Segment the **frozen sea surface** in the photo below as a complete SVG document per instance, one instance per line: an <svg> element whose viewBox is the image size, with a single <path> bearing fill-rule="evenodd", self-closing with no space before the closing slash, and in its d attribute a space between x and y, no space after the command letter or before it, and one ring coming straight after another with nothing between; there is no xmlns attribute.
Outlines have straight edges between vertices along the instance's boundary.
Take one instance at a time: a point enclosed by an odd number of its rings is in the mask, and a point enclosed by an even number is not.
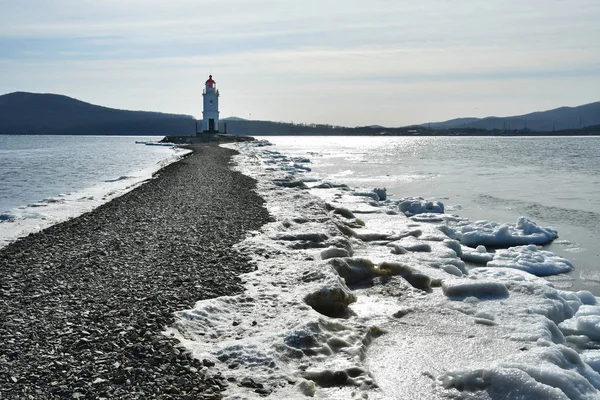
<svg viewBox="0 0 600 400"><path fill-rule="evenodd" d="M82 136L0 135L0 247L17 238L90 210L131 189L148 179L160 168L177 160L189 151L162 146L149 146L135 141L153 144L163 137Z"/></svg>
<svg viewBox="0 0 600 400"><path fill-rule="evenodd" d="M275 147L255 143L234 145L242 153L235 157L236 168L254 178L274 220L239 243L238 249L252 256L258 269L241 277L246 289L243 294L201 301L192 309L179 311L175 325L166 332L176 336L200 359L209 359L232 383L223 395L232 399L262 398L267 392L271 398L372 399L600 399L600 307L591 291L569 291L558 288L540 275L557 274L572 267L569 261L550 251L536 246L541 235L550 242L557 230L533 219L512 217L513 225L484 221L478 223L452 213L447 199L398 196L389 190L373 190L373 185L347 185L350 172L333 177L322 172L313 160L321 155L317 150L289 155ZM477 233L476 237L486 238L492 233L498 247L509 246L497 255L483 245L472 246L464 232ZM518 237L518 246L504 239Z"/></svg>
<svg viewBox="0 0 600 400"><path fill-rule="evenodd" d="M524 216L544 226L558 230L560 237L545 248L570 260L576 268L571 273L554 278L555 285L573 290L588 290L600 295L600 169L600 137L433 137L429 138L387 137L264 137L276 145L278 150L292 157L310 157L313 174L322 179L333 179L347 184L352 187L386 187L389 194L396 198L418 196L444 202L447 212L465 217L472 221L483 220L514 224L518 217Z"/></svg>

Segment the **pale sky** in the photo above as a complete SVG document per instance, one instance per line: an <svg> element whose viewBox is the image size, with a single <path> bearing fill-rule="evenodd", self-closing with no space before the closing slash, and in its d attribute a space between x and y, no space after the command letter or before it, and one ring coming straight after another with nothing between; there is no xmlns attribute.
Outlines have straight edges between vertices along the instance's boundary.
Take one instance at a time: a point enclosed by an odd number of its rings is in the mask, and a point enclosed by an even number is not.
<svg viewBox="0 0 600 400"><path fill-rule="evenodd" d="M211 71L220 91L221 117L234 115L245 118L292 122L397 126L471 116L512 115L569 105L573 106L600 100L600 0L283 0L0 0L0 94L16 91L59 93L107 107L189 114L201 119L203 85Z"/></svg>

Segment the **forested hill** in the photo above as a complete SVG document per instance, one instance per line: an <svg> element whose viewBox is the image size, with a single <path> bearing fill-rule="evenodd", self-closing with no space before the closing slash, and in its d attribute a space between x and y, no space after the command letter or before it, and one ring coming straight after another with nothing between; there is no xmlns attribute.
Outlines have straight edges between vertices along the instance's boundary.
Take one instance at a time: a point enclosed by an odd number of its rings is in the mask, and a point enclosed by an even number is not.
<svg viewBox="0 0 600 400"><path fill-rule="evenodd" d="M95 134L136 135L193 135L195 131L196 120L191 116L153 112L121 110L94 105L62 95L15 92L0 96L0 134L72 134L91 135Z"/></svg>
<svg viewBox="0 0 600 400"><path fill-rule="evenodd" d="M540 111L517 116L501 117L471 118L460 118L442 122L434 122L422 125L434 129L442 129L465 128L491 130L530 130L544 132L564 130L575 130L600 124L600 102L596 102L574 107L562 107L545 111Z"/></svg>

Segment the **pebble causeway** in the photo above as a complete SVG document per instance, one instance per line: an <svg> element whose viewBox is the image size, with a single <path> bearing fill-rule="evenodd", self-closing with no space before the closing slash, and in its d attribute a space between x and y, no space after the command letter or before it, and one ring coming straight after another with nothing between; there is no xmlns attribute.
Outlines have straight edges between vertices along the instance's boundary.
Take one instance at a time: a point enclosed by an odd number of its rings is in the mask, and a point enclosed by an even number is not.
<svg viewBox="0 0 600 400"><path fill-rule="evenodd" d="M212 369L211 361L194 359L175 340L162 334L174 319L173 312L193 307L198 300L239 293L242 289L238 275L254 269L249 257L235 251L232 246L242 240L247 232L261 228L270 218L263 201L255 192L255 180L229 169L230 160L235 151L219 147L215 144L193 144L193 154L160 170L156 177L130 192L90 212L23 238L0 250L0 399L219 399L225 387L238 382L229 382Z"/></svg>

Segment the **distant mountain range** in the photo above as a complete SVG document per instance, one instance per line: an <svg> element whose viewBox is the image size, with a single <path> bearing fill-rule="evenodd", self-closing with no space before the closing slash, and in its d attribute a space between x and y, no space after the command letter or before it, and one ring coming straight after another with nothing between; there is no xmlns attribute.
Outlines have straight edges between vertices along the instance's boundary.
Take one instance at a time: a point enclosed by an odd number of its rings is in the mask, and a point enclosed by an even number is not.
<svg viewBox="0 0 600 400"><path fill-rule="evenodd" d="M90 135L195 135L197 121L191 116L187 115L140 111L133 111L114 109L91 104L62 95L15 92L0 96L0 134L67 134ZM248 120L236 117L221 118L220 130L235 134L256 135L479 135L500 134L521 135L525 128L529 131L549 132L555 130L557 134L600 134L600 102L575 107L563 107L553 110L509 117L463 118L406 127L388 128L377 125L372 125L361 127L345 127L320 124L299 124L265 121ZM579 131L580 126L585 129Z"/></svg>
<svg viewBox="0 0 600 400"><path fill-rule="evenodd" d="M433 129L443 129L466 128L493 130L524 130L543 131L547 132L557 130L573 130L583 128L600 124L600 102L596 102L575 107L561 107L556 109L531 113L522 115L505 117L498 117L492 116L484 118L458 118L442 122L428 123L421 125Z"/></svg>

